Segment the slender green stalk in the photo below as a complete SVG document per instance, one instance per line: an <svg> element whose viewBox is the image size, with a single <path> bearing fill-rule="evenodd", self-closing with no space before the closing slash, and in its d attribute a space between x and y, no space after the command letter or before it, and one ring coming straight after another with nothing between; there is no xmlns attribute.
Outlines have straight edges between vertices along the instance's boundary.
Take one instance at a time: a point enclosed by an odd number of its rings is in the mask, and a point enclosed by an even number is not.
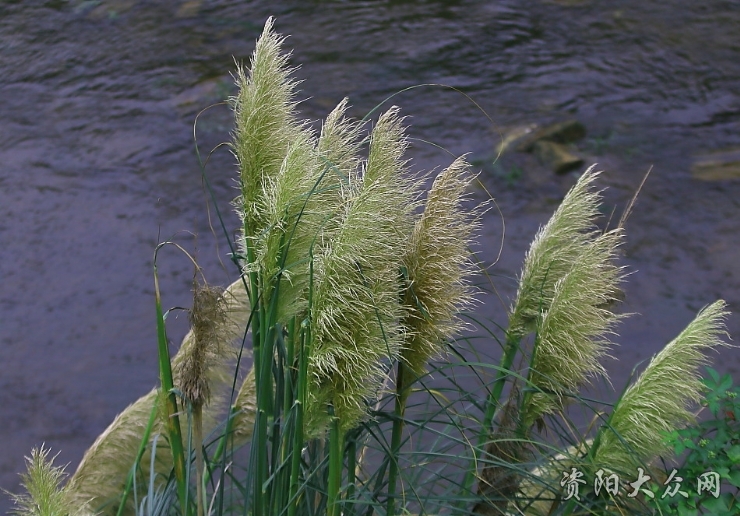
<svg viewBox="0 0 740 516"><path fill-rule="evenodd" d="M297 375L295 350L297 338L295 331L296 325L295 316L290 321L287 330L287 344L285 364L283 375L284 388L283 403L283 416L287 419L295 400ZM287 459L285 453L290 449L286 440L286 444L283 448L283 460Z"/></svg>
<svg viewBox="0 0 740 516"><path fill-rule="evenodd" d="M497 374L492 387L486 399L485 410L477 442L473 450L473 464L467 469L462 485L463 493L470 493L477 474L477 466L480 460L484 446L490 436L492 429L492 423L497 409L502 406L501 399L505 384L511 373L511 369L520 346L521 336L509 332L507 336L504 352Z"/></svg>
<svg viewBox="0 0 740 516"><path fill-rule="evenodd" d="M152 408L149 420L139 446L134 463L132 466L128 476L117 512L117 516L122 516L125 509L126 503L133 484L136 470L146 450L157 415L157 407L155 403Z"/></svg>
<svg viewBox="0 0 740 516"><path fill-rule="evenodd" d="M398 459L400 454L401 440L403 431L406 403L409 391L405 383L406 367L403 362L399 361L397 365L396 394L394 408L394 417L391 440L391 452L389 468L388 492L387 507L386 514L390 516L395 514L395 504L397 481L399 469Z"/></svg>
<svg viewBox="0 0 740 516"><path fill-rule="evenodd" d="M160 376L162 392L165 397L166 415L166 426L168 430L170 448L172 453L175 477L178 485L178 495L183 516L188 514L187 500L188 494L186 467L181 429L179 422L177 401L173 381L170 359L167 344L167 339L158 280L156 261L157 252L163 244L159 244L155 252L154 265L155 298Z"/></svg>
<svg viewBox="0 0 740 516"><path fill-rule="evenodd" d="M266 514L264 494L265 482L269 476L269 469L267 453L267 407L270 401L265 399L269 395L265 382L272 382L268 359L271 358L266 349L259 357L261 361L257 362L257 347L255 347L255 375L257 400L256 429L252 449L256 466L253 478L253 502L256 514ZM259 346L260 350L264 350L264 344Z"/></svg>
<svg viewBox="0 0 740 516"><path fill-rule="evenodd" d="M310 321L312 316L314 276L314 260L312 246L309 251L308 313L300 325L300 341L296 396L295 401L295 420L294 439L292 449L289 491L289 497L288 516L295 516L300 501L298 493L300 488L300 471L301 457L305 443L304 422L304 413L308 396L308 370L311 351L312 334Z"/></svg>
<svg viewBox="0 0 740 516"><path fill-rule="evenodd" d="M347 452L346 454L348 463L347 466L347 489L345 497L345 502L343 510L343 514L348 515L348 516L354 514L354 503L356 475L355 469L357 465L357 441L354 435L351 440L347 443Z"/></svg>
<svg viewBox="0 0 740 516"><path fill-rule="evenodd" d="M340 492L342 469L342 462L343 437L340 431L340 422L338 418L333 417L330 427L329 444L329 471L327 495L327 516L339 516L341 512L340 496ZM333 415L333 408L330 407L330 411Z"/></svg>
<svg viewBox="0 0 740 516"><path fill-rule="evenodd" d="M204 516L204 507L203 476L204 465L203 454L203 435L202 412L202 405L198 404L194 404L192 408L193 418L193 443L196 459L196 489L197 511L197 516Z"/></svg>
<svg viewBox="0 0 740 516"><path fill-rule="evenodd" d="M299 363L297 385L297 394L294 407L295 413L295 426L291 454L291 467L290 472L288 516L295 516L299 503L298 493L300 486L300 467L302 450L304 445L303 423L304 419L303 414L306 401L307 391L307 380L308 358L309 354L308 345L310 341L310 325L301 323L300 340Z"/></svg>

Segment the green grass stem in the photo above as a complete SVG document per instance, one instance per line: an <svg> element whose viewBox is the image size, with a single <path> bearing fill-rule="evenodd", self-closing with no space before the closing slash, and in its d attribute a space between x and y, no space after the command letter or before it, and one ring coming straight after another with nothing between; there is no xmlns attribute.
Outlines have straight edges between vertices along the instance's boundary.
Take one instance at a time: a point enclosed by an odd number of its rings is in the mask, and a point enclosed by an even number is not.
<svg viewBox="0 0 740 516"><path fill-rule="evenodd" d="M489 439L493 430L493 422L497 409L502 406L501 398L506 382L510 378L513 371L511 369L520 347L520 337L510 332L507 336L503 355L492 387L486 399L485 410L475 445L472 450L473 456L472 463L466 472L462 484L462 493L472 492L472 488L478 473L478 465L481 459L484 446Z"/></svg>
<svg viewBox="0 0 740 516"><path fill-rule="evenodd" d="M150 416L143 436L138 449L135 460L128 475L117 512L117 516L123 516L124 510L134 482L136 472L143 456L149 443L151 433L155 423L158 411L158 408L155 402L152 408Z"/></svg>
<svg viewBox="0 0 740 516"><path fill-rule="evenodd" d="M330 426L329 445L329 472L327 488L327 516L338 516L341 514L340 493L343 457L342 453L343 447L343 437L340 432L340 422L338 418L334 416L332 408L330 406L330 416L332 416L332 421Z"/></svg>
<svg viewBox="0 0 740 516"><path fill-rule="evenodd" d="M390 453L389 459L388 494L386 512L389 516L395 514L395 503L399 469L399 459L404 423L406 404L408 396L409 390L406 384L406 365L400 360L397 365L396 390L394 408L394 417L392 429Z"/></svg>
<svg viewBox="0 0 740 516"><path fill-rule="evenodd" d="M156 315L160 377L162 392L165 397L166 415L166 426L168 431L169 443L173 458L174 472L178 487L178 496L181 506L181 512L184 516L188 515L188 490L186 468L186 462L183 447L182 434L178 414L179 413L173 381L171 365L167 342L167 338L157 270L157 253L164 243L158 245L155 251L153 270L154 274L155 292Z"/></svg>

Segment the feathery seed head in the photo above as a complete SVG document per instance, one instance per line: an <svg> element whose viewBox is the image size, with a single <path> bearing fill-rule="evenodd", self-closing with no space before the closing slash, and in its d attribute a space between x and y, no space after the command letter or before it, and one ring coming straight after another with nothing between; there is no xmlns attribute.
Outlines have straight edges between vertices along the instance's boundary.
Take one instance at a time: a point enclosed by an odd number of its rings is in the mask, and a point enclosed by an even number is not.
<svg viewBox="0 0 740 516"><path fill-rule="evenodd" d="M416 375L421 374L429 360L442 354L444 339L463 329L464 325L457 315L459 311L474 304L474 290L468 279L475 271L469 249L474 235L480 227L481 207L474 211L466 211L463 207L468 186L475 177L470 174L468 162L462 157L457 159L436 178L426 200L424 211L415 224L408 249L403 258L404 277L403 302L406 312L404 323L408 335L401 358Z"/></svg>
<svg viewBox="0 0 740 516"><path fill-rule="evenodd" d="M324 186L321 176L320 164L314 149L314 137L304 132L288 146L285 157L277 174L271 178L266 178L264 186L265 210L267 225L263 231L253 237L254 246L256 253L255 262L244 267L246 272L257 271L262 277L264 303L269 304L273 295L278 295L277 320L284 322L305 308L305 298L301 295L308 287L308 255L315 235L319 232L327 211L332 209L332 202L321 193Z"/></svg>
<svg viewBox="0 0 740 516"><path fill-rule="evenodd" d="M251 439L253 433L255 420L255 415L257 411L255 375L254 370L254 365L249 372L242 383L233 406L237 409L233 425L235 447L247 442Z"/></svg>
<svg viewBox="0 0 740 516"><path fill-rule="evenodd" d="M158 399L158 389L153 389L121 412L85 453L76 471L69 481L65 489L66 496L71 506L80 507L88 503L94 510L106 505L105 514L115 514L125 485L127 476L135 459L141 441L145 433L151 412ZM172 467L171 453L156 453L156 467L159 472L168 472ZM135 512L133 501L129 498L125 513L130 514ZM142 460L150 461L151 445ZM155 431L164 431L160 417Z"/></svg>
<svg viewBox="0 0 740 516"><path fill-rule="evenodd" d="M232 148L240 167L241 196L236 201L237 212L243 217L244 227L248 229L247 238L259 233L267 224L263 187L267 178L272 178L278 173L289 146L304 129L296 122L295 105L295 90L298 83L290 78L291 70L288 65L289 55L279 53L284 39L273 32L273 19L269 17L252 56L249 74L239 65L235 79L239 89L238 95L230 100L235 113L235 125Z"/></svg>
<svg viewBox="0 0 740 516"><path fill-rule="evenodd" d="M371 136L370 153L363 177L357 176L358 184L343 191L346 196L331 238L321 242L315 255L314 276L315 281L311 323L313 342L309 364L309 375L312 380L306 411L308 435L319 435L330 421L325 407L331 403L343 431L353 428L366 414L366 401L376 395L390 362L397 359L405 337L401 321L405 313L399 301L398 271L413 228L413 210L417 207L418 183L402 178L405 162L401 159L405 144L396 108L382 115Z"/></svg>
<svg viewBox="0 0 740 516"><path fill-rule="evenodd" d="M534 354L531 364L532 371L530 379L534 387L546 392L534 394L527 410L525 422L530 423L544 414L562 406L562 394L575 391L591 377L598 375L606 377L606 372L599 361L607 355L611 343L608 338L617 322L626 315L617 315L603 307L613 300L619 284L624 277L623 268L615 264L617 248L623 237L622 229L616 229L598 236L583 248L571 267L554 285L550 302L539 318Z"/></svg>
<svg viewBox="0 0 740 516"><path fill-rule="evenodd" d="M54 466L55 457L49 458L50 449L43 446L39 448L33 448L30 457L26 457L27 467L27 472L20 475L22 479L21 484L27 493L22 494L10 494L15 506L10 513L20 516L74 516L89 512L85 504L77 505L73 504L66 495L65 489L60 485L66 476L64 466Z"/></svg>
<svg viewBox="0 0 740 516"><path fill-rule="evenodd" d="M318 155L325 161L325 166L329 167L329 173L339 174L342 185L353 179L351 176L356 173L360 165L359 153L362 145L362 135L363 123L349 120L345 116L348 105L348 99L344 98L327 117L322 126L321 134L317 146Z"/></svg>
<svg viewBox="0 0 740 516"><path fill-rule="evenodd" d="M591 188L599 174L590 167L566 196L547 224L539 230L526 255L516 300L509 320L509 330L513 336L522 337L532 331L536 331L530 376L531 386L541 391L531 396L523 416L526 428L542 415L562 407L564 394L575 391L592 376L607 375L599 360L608 355L609 339L615 325L624 315L618 316L605 307L614 301L625 275L624 268L616 265L617 250L623 239L622 228L603 233L599 231L594 222L599 213L600 194Z"/></svg>
<svg viewBox="0 0 740 516"><path fill-rule="evenodd" d="M599 446L594 455L595 463L615 470L633 468L636 459L648 462L659 454L666 452L667 448L663 441L663 434L695 419L688 407L701 399L702 385L698 368L707 363L706 350L729 345L720 338L727 335L723 321L728 314L724 301L718 300L702 310L690 324L654 358L635 382L628 388L615 408L610 419L610 428L603 427ZM625 448L623 441L630 448Z"/></svg>
<svg viewBox="0 0 740 516"><path fill-rule="evenodd" d="M366 186L378 181L401 180L408 161L403 158L408 145L403 126L403 120L399 115L400 107L394 106L381 115L371 135L368 160L364 180Z"/></svg>
<svg viewBox="0 0 740 516"><path fill-rule="evenodd" d="M319 435L329 420L325 409L328 403L333 403L335 416L342 422L343 430L351 429L366 415L365 401L375 396L386 371L389 361L396 359L402 342L402 337L398 323L402 315L395 275L390 275L393 262L379 240L372 239L369 235L358 242L356 235L347 235L354 240L349 247L338 245L317 258L315 273L316 282L312 310L312 327L313 345L309 365L310 390L306 411L308 434ZM371 252L376 260L365 262L361 257ZM339 237L354 228L345 224ZM359 250L367 251L360 255Z"/></svg>
<svg viewBox="0 0 740 516"><path fill-rule="evenodd" d="M573 264L599 233L593 222L599 214L598 209L600 194L591 190L591 186L599 174L590 167L581 177L575 186L571 189L547 224L539 230L526 255L519 283L519 287L509 323L510 331L524 335L534 329L540 313L547 310L554 295L555 284L569 272Z"/></svg>

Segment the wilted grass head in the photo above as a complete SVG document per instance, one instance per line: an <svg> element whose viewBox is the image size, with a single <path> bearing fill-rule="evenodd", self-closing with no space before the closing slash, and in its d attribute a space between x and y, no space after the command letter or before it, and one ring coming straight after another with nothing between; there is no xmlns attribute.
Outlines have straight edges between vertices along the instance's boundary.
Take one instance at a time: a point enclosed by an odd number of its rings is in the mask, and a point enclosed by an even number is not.
<svg viewBox="0 0 740 516"><path fill-rule="evenodd" d="M205 412L206 426L212 428L215 423L214 416L224 408L225 395L233 380L233 364L245 335L246 327L249 314L248 302L243 280L238 279L225 289L206 285L194 285L193 306L189 313L191 329L183 339L178 351L172 359L173 380L175 386L183 392L190 401L202 401L210 408Z"/></svg>
<svg viewBox="0 0 740 516"><path fill-rule="evenodd" d="M223 290L205 285L201 285L194 279L193 306L189 313L189 319L193 333L194 345L188 348L188 352L182 361L180 370L178 374L180 378L180 389L185 399L194 405L202 406L210 400L211 388L206 372L211 365L221 357L221 348L223 344L220 340L219 330L223 325L226 317Z"/></svg>
<svg viewBox="0 0 740 516"><path fill-rule="evenodd" d="M700 400L703 387L698 368L708 362L705 351L727 345L721 337L727 335L723 320L728 315L724 301L718 300L702 310L692 322L652 360L636 381L627 389L615 407L609 421L609 428L603 427L598 447L593 455L595 463L614 470L633 468L636 461L648 462L668 450L664 440L664 434L696 419L688 407Z"/></svg>

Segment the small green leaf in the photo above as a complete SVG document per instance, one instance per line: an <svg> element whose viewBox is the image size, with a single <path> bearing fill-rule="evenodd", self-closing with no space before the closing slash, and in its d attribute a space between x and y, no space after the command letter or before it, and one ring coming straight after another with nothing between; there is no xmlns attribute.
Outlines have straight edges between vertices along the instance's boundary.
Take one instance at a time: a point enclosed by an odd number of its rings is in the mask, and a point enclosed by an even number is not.
<svg viewBox="0 0 740 516"><path fill-rule="evenodd" d="M716 418L718 414L720 403L715 399L717 398L713 397L707 399L707 404L713 416Z"/></svg>
<svg viewBox="0 0 740 516"><path fill-rule="evenodd" d="M678 508L678 515L681 516L698 516L698 511L696 508L692 508L681 504Z"/></svg>
<svg viewBox="0 0 740 516"><path fill-rule="evenodd" d="M730 483L731 484L736 487L740 487L740 469L735 469L729 473L727 476L727 479Z"/></svg>
<svg viewBox="0 0 740 516"><path fill-rule="evenodd" d="M682 441L678 440L676 440L673 445L673 450L674 448L675 455L681 455L684 451L686 448Z"/></svg>
<svg viewBox="0 0 740 516"><path fill-rule="evenodd" d="M692 440L688 439L684 439L683 442L684 447L691 450L698 450L697 446Z"/></svg>
<svg viewBox="0 0 740 516"><path fill-rule="evenodd" d="M723 395L725 391L729 390L732 386L733 382L732 378L729 374L725 374L714 390L723 393L720 395Z"/></svg>
<svg viewBox="0 0 740 516"><path fill-rule="evenodd" d="M717 381L718 383L720 377L718 372L712 368L710 367L706 367L707 371L716 385ZM706 384L710 384L709 383L708 379L704 378Z"/></svg>
<svg viewBox="0 0 740 516"><path fill-rule="evenodd" d="M740 463L740 444L737 444L732 446L726 450L727 455L730 459L732 461L736 463Z"/></svg>
<svg viewBox="0 0 740 516"><path fill-rule="evenodd" d="M702 502L701 506L706 509L710 511L710 514L716 515L723 514L729 510L729 507L727 502L728 496L727 492L717 498L709 497Z"/></svg>

